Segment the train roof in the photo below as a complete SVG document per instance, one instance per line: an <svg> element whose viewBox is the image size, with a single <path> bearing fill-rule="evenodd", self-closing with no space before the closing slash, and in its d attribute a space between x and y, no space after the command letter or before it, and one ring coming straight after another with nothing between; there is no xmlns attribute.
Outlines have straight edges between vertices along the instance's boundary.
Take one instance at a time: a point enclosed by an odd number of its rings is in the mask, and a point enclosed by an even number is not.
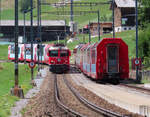
<svg viewBox="0 0 150 117"><path fill-rule="evenodd" d="M48 49L51 50L60 50L58 49L66 50L70 50L65 46L52 46Z"/></svg>
<svg viewBox="0 0 150 117"><path fill-rule="evenodd" d="M117 43L116 42L122 43L127 46L127 44L120 38L103 38L103 39L98 42L97 42L93 44L85 43L87 44L80 44L77 46L77 50L78 49L82 51L89 50L90 49L94 49L98 47L99 45L103 44L108 44L113 42ZM104 42L105 42L106 43L104 43Z"/></svg>

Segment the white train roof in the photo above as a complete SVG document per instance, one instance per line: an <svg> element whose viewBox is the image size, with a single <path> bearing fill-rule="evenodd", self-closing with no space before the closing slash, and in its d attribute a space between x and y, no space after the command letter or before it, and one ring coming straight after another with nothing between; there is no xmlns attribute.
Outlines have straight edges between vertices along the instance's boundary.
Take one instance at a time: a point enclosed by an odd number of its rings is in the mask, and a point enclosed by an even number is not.
<svg viewBox="0 0 150 117"><path fill-rule="evenodd" d="M52 46L48 49L51 50L56 50L60 49L64 50L68 50L69 49L65 46Z"/></svg>

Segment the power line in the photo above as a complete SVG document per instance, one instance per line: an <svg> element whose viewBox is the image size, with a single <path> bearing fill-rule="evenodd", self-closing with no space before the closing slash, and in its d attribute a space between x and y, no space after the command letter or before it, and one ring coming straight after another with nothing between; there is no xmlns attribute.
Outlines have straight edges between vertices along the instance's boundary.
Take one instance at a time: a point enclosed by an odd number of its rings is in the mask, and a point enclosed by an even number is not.
<svg viewBox="0 0 150 117"><path fill-rule="evenodd" d="M46 11L41 13L44 13L56 15L69 15L70 13L70 11L54 11L50 12L48 11ZM74 15L83 15L91 13L97 13L97 11L74 11Z"/></svg>
<svg viewBox="0 0 150 117"><path fill-rule="evenodd" d="M111 1L106 1L108 2L78 2L70 3L72 2L66 3L62 2L58 3L51 3L45 2L41 2L41 5L47 5L57 7L65 6L69 6L73 4L74 7L87 7L92 6L90 7L95 6L107 4L111 4Z"/></svg>

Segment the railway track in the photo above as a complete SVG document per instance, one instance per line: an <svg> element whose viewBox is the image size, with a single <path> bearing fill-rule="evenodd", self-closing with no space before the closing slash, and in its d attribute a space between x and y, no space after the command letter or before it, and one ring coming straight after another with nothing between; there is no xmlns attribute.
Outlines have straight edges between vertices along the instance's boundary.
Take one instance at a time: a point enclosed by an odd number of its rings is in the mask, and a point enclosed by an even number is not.
<svg viewBox="0 0 150 117"><path fill-rule="evenodd" d="M10 60L0 60L0 63L11 62L13 61Z"/></svg>
<svg viewBox="0 0 150 117"><path fill-rule="evenodd" d="M132 85L124 84L119 84L119 86L128 88L133 89L137 91L142 92L142 93L150 95L150 89L145 88Z"/></svg>
<svg viewBox="0 0 150 117"><path fill-rule="evenodd" d="M65 75L63 75L63 79L65 83L68 88L69 90L70 88L70 91L74 94L77 99L87 107L93 111L100 114L101 115L103 115L105 117L122 117L124 116L114 112L112 112L103 108L99 107L94 104L90 102L80 95L78 91L73 88L69 83L65 77Z"/></svg>
<svg viewBox="0 0 150 117"><path fill-rule="evenodd" d="M55 96L55 100L57 104L61 109L65 111L67 115L74 117L87 117L73 110L66 106L61 102L59 94L59 90L57 82L57 76L58 75L54 74L54 79L55 77L54 84L54 88Z"/></svg>

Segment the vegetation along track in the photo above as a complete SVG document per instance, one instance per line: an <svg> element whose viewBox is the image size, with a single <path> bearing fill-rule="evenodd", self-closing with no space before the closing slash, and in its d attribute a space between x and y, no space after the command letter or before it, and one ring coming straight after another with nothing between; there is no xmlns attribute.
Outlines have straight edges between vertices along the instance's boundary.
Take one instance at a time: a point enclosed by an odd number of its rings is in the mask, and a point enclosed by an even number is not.
<svg viewBox="0 0 150 117"><path fill-rule="evenodd" d="M124 116L114 112L112 112L106 109L99 107L94 104L90 102L80 95L78 91L73 88L69 83L65 77L65 74L62 75L62 76L66 86L69 88L67 89L71 89L70 90L77 99L79 102L80 100L80 104L81 102L83 106L83 103L85 107L86 105L86 109L87 108L91 111L86 111L88 112L92 111L96 113L97 113L96 117L103 116L104 117L108 117L106 116L111 117L122 117ZM88 116L87 114L86 116Z"/></svg>

